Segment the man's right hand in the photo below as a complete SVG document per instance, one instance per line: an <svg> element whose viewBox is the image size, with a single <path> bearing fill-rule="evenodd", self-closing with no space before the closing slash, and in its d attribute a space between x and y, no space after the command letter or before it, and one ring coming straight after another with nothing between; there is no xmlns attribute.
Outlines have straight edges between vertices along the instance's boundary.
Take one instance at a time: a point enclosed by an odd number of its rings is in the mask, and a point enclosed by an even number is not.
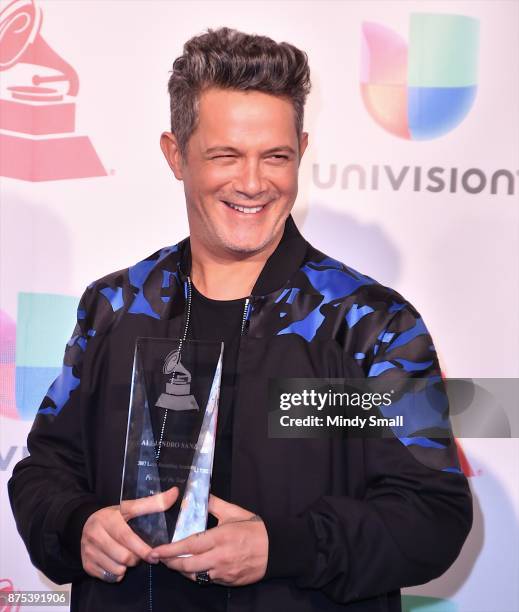
<svg viewBox="0 0 519 612"><path fill-rule="evenodd" d="M89 575L106 580L106 571L117 577L117 583L122 580L128 567L137 565L142 559L155 564L159 561L148 557L153 549L148 545L127 525L127 521L138 516L164 511L171 507L177 499L179 491L177 487L173 487L165 492L144 498L124 501L122 506L113 506L104 508L92 514L85 523L82 534L81 545L81 553L83 568Z"/></svg>

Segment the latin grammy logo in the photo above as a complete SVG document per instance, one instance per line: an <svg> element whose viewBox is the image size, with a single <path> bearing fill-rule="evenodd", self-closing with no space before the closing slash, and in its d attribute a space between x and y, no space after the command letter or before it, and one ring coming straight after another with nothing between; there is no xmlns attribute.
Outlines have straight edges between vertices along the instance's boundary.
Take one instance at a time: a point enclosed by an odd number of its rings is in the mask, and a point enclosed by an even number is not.
<svg viewBox="0 0 519 612"><path fill-rule="evenodd" d="M10 597L14 598L15 589L13 583L10 579L6 578L2 578L0 581L0 612L18 612L19 606L15 604L10 605L9 601Z"/></svg>
<svg viewBox="0 0 519 612"><path fill-rule="evenodd" d="M171 379L166 385L166 392L161 394L155 406L177 411L199 410L196 400L192 394L190 389L191 381L191 375L180 361L180 352L176 350L168 354L165 360L163 371L164 374L172 375Z"/></svg>
<svg viewBox="0 0 519 612"><path fill-rule="evenodd" d="M1 172L3 176L30 181L42 181L99 176L106 176L106 172L88 136L75 134L75 101L79 88L79 79L75 69L56 53L40 34L42 19L41 9L36 7L33 0L15 0L0 11L0 72L7 72L14 68L30 66L30 70L12 70L11 75L23 81L32 72L29 82L14 82L0 90L0 157L2 161ZM4 75L4 83L13 80Z"/></svg>

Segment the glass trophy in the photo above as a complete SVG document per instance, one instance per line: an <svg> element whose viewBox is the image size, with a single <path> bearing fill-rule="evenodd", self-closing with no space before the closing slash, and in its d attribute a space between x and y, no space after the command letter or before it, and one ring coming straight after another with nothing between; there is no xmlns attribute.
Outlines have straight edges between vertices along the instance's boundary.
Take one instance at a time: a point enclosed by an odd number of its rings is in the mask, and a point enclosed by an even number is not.
<svg viewBox="0 0 519 612"><path fill-rule="evenodd" d="M125 512L133 500L160 493L174 486L179 487L179 496L173 507L164 511L131 518L127 524L148 544L154 546L179 540L206 529L209 491L214 452L223 356L223 343L155 338L138 338L136 342L121 493L121 512Z"/></svg>

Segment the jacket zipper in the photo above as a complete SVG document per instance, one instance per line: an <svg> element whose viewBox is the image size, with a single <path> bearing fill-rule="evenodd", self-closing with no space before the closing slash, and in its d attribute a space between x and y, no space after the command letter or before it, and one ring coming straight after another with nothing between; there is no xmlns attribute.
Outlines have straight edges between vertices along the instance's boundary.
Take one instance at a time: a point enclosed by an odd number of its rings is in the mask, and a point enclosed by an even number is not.
<svg viewBox="0 0 519 612"><path fill-rule="evenodd" d="M242 320L241 330L240 337L244 335L245 328L249 318L250 312L250 297L247 297L245 301L244 310Z"/></svg>

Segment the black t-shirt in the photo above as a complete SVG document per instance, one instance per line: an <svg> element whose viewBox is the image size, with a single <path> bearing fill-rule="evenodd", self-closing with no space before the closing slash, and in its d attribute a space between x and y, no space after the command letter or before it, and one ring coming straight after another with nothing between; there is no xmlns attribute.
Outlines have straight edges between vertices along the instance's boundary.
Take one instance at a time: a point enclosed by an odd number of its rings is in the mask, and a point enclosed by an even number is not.
<svg viewBox="0 0 519 612"><path fill-rule="evenodd" d="M187 338L203 341L224 341L222 376L218 411L216 440L211 485L211 493L230 502L232 443L233 401L237 361L245 302L245 298L227 301L213 300L204 296L192 285L191 317ZM203 600L204 612L221 612L227 609L227 588L215 584L208 587L200 587L198 606ZM216 526L217 520L209 514L208 528ZM193 609L197 609L193 601Z"/></svg>
<svg viewBox="0 0 519 612"><path fill-rule="evenodd" d="M224 346L222 376L217 423L217 432L211 486L211 492L226 501L230 501L231 466L232 452L233 395L235 385L236 369L245 301L245 298L225 301L210 299L204 296L192 285L191 318L188 333L188 338L202 341L224 341ZM216 523L210 515L209 528Z"/></svg>

